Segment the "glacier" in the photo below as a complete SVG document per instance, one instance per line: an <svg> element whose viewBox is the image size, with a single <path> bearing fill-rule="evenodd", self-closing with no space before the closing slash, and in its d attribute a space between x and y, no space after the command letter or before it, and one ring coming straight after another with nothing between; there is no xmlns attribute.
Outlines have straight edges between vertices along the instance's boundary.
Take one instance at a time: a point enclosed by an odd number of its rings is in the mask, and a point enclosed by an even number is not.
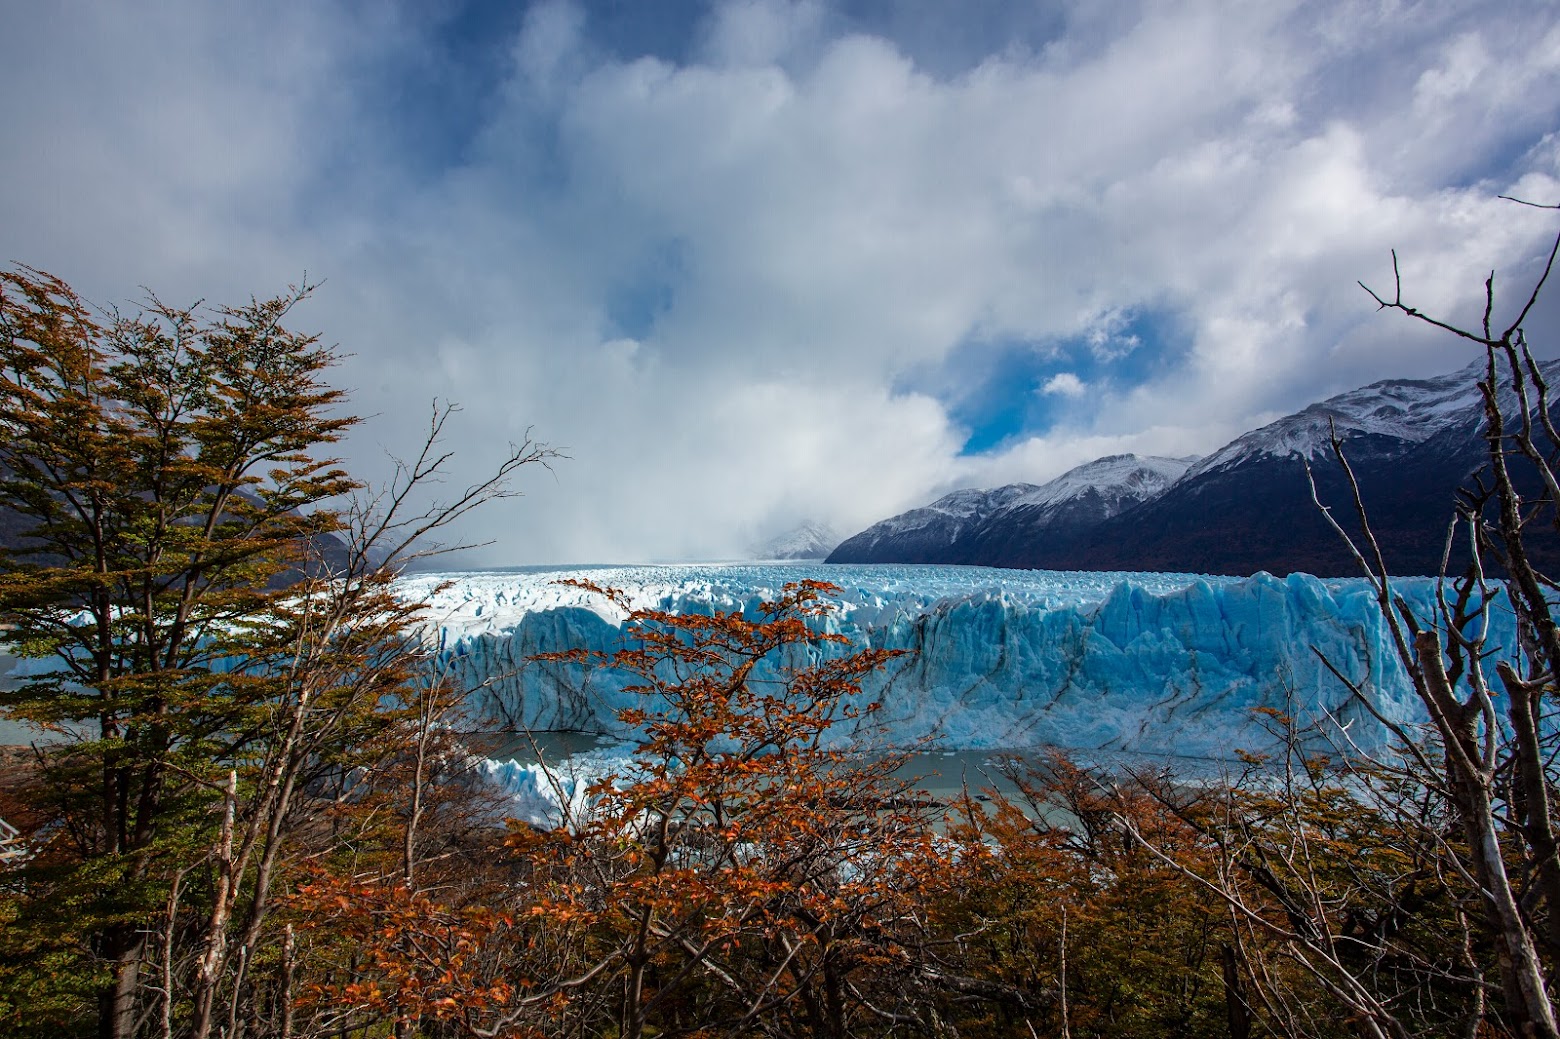
<svg viewBox="0 0 1560 1039"><path fill-rule="evenodd" d="M826 627L858 646L906 651L868 684L865 693L884 702L872 734L842 728L838 736L908 746L930 739L947 749L1018 749L1050 746L1229 761L1237 750L1260 752L1271 747L1272 711L1282 712L1318 738L1376 748L1387 740L1381 724L1324 665L1322 655L1355 683L1383 717L1412 725L1423 716L1365 580L1259 575L1245 579L1152 573L1071 573L956 566L759 564L669 564L418 575L401 579L402 593L428 602L427 626L441 667L467 690L472 709L491 724L511 730L574 730L632 739L615 712L635 702L626 674L531 660L535 654L578 648L610 653L623 645L624 613L600 596L558 581L573 578L623 590L632 606L679 612L741 611L752 616L787 583L811 578L840 586ZM1431 617L1436 586L1429 579L1403 579L1394 586L1422 618ZM1514 645L1510 614L1492 611L1493 644ZM823 643L802 652L846 652L850 649Z"/></svg>

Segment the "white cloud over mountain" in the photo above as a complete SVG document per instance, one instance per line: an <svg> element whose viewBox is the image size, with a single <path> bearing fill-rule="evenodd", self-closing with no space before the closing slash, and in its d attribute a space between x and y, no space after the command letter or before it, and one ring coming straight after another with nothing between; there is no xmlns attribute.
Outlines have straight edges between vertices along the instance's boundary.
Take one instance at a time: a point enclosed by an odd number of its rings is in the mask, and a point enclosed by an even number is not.
<svg viewBox="0 0 1560 1039"><path fill-rule="evenodd" d="M50 269L105 303L133 298L142 284L173 300L270 293L307 272L327 282L298 318L353 353L340 374L369 420L347 449L361 469L380 466L379 444L405 449L431 396L462 402L454 446L468 475L528 427L573 457L472 523L468 538L499 541L479 561L623 560L722 554L811 518L851 531L960 484L1043 480L1101 453L1201 453L1279 412L1377 377L1445 371L1466 360L1458 346L1376 313L1354 279L1389 287L1395 246L1410 297L1471 321L1489 269L1514 289L1533 273L1560 220L1494 196L1560 201L1560 32L1548 3L1061 4L1045 8L1044 32L1017 14L1001 45L941 55L915 4L876 24L824 3L720 3L687 27L685 53L657 59L605 42L593 11L555 2L462 34L422 9L192 3L132 14L118 5L39 5L13 12L0 47L0 82L11 101L0 116L0 257ZM970 341L1002 342L1054 365L1020 394L1059 403L1049 420L980 455L960 454L969 431L918 373L950 363Z"/></svg>

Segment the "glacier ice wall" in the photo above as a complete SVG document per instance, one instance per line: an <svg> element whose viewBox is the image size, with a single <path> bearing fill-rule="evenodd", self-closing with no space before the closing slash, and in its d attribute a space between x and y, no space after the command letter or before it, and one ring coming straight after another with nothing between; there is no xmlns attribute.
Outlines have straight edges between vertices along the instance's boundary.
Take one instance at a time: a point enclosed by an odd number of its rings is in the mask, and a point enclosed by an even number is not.
<svg viewBox="0 0 1560 1039"><path fill-rule="evenodd" d="M827 566L772 564L602 568L426 576L405 581L407 593L429 599L441 664L467 689L477 710L504 728L583 730L627 736L615 713L635 698L622 688L630 678L608 670L530 661L538 653L581 647L609 653L623 645L623 615L596 595L555 582L572 576L625 590L633 604L681 612L741 609L751 614L787 582L812 577L842 586L829 626L857 645L906 651L869 685L867 694L883 698L879 736L903 745L933 735L950 748L1013 748L1052 745L1081 749L1111 748L1225 758L1237 749L1260 750L1269 743L1258 708L1272 708L1294 717L1302 726L1347 727L1348 739L1367 746L1382 742L1382 728L1324 664L1319 653L1361 687L1378 712L1396 721L1415 722L1421 714L1366 582L1302 576L1237 579L1157 574L1063 573L938 566ZM1428 580L1404 580L1397 589L1427 618L1435 591ZM1509 617L1495 614L1496 643L1511 644ZM848 651L829 646L803 653Z"/></svg>

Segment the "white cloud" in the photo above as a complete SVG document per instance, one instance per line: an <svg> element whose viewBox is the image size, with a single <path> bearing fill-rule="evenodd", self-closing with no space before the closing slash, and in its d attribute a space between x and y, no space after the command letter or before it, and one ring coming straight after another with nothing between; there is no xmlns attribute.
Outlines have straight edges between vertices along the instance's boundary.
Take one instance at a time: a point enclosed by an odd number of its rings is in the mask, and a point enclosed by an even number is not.
<svg viewBox="0 0 1560 1039"><path fill-rule="evenodd" d="M586 13L576 5L565 0L542 0L528 10L514 49L515 67L532 89L545 97L563 83L566 76L579 71Z"/></svg>
<svg viewBox="0 0 1560 1039"><path fill-rule="evenodd" d="M1445 49L1444 64L1423 71L1416 83L1414 90L1414 111L1421 115L1429 114L1470 93L1489 66L1489 58L1480 35L1475 31L1459 37L1449 43Z"/></svg>
<svg viewBox="0 0 1560 1039"><path fill-rule="evenodd" d="M1058 395L1071 398L1081 397L1086 392L1086 384L1072 372L1061 372L1051 377L1041 388L1041 392L1046 395Z"/></svg>
<svg viewBox="0 0 1560 1039"><path fill-rule="evenodd" d="M1127 331L1131 321L1131 314L1119 308L1111 308L1088 323L1083 334L1084 341L1095 358L1105 361L1121 360L1142 345L1141 337Z"/></svg>
<svg viewBox="0 0 1560 1039"><path fill-rule="evenodd" d="M950 75L822 4L752 0L716 6L684 65L597 48L588 9L560 2L534 6L505 47L506 75L417 140L400 136L402 75L441 75L434 21L412 6L365 23L357 10L297 2L270 9L204 3L133 18L112 5L20 8L0 42L0 88L27 101L0 112L3 256L52 269L109 303L148 285L170 298L232 299L279 288L307 271L329 280L299 318L355 354L341 371L370 420L348 449L359 466L378 464L377 440L403 449L432 394L458 399L461 475L472 475L529 425L573 457L467 531L500 542L486 562L718 555L803 518L854 528L959 484L1042 479L1104 452L1183 454L1209 450L1261 419L1376 377L1447 370L1463 361L1457 345L1374 313L1354 279L1382 284L1396 246L1410 295L1463 321L1476 316L1483 273L1529 271L1554 221L1492 197L1508 189L1542 202L1560 200L1552 129L1560 112L1560 33L1546 4L1444 5L1386 22L1370 4L1184 4L1076 10L1037 46L1006 46ZM1079 398L1061 425L987 458L960 457L961 434L933 398L896 391L911 373L942 364L969 338L1019 340L1110 369L1100 376L1057 375L1044 391ZM1172 344L1143 342L1142 320L1153 319Z"/></svg>
<svg viewBox="0 0 1560 1039"><path fill-rule="evenodd" d="M732 0L715 8L711 16L704 49L711 64L734 66L759 66L783 63L806 46L817 43L826 14L822 5L808 0Z"/></svg>

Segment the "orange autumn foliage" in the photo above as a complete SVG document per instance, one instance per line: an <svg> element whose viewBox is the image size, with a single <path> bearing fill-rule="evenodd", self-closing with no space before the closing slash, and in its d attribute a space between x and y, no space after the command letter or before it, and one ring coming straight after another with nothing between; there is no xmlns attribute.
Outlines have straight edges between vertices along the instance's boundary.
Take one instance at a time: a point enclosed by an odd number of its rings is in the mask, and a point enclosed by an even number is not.
<svg viewBox="0 0 1560 1039"><path fill-rule="evenodd" d="M864 752L876 704L860 704L861 682L893 654L880 650L841 652L842 637L822 630L830 584L790 584L752 620L735 611L703 616L630 609L620 593L591 587L626 611L628 645L599 664L631 672L641 704L620 712L622 723L642 733L630 769L596 784L589 812L552 833L513 827L514 878L498 902L464 908L394 886L318 881L301 894L311 902L310 927L327 927L354 952L354 969L310 990L311 1006L349 1015L437 1021L473 1035L518 1035L549 1028L565 1005L572 1026L634 1036L691 1020L792 1020L795 1030L842 1036L881 1011L871 993L902 987L923 964L906 949L921 942L916 904L940 860L929 826L929 809L895 773L902 755ZM845 725L855 739L848 750L834 731Z"/></svg>

